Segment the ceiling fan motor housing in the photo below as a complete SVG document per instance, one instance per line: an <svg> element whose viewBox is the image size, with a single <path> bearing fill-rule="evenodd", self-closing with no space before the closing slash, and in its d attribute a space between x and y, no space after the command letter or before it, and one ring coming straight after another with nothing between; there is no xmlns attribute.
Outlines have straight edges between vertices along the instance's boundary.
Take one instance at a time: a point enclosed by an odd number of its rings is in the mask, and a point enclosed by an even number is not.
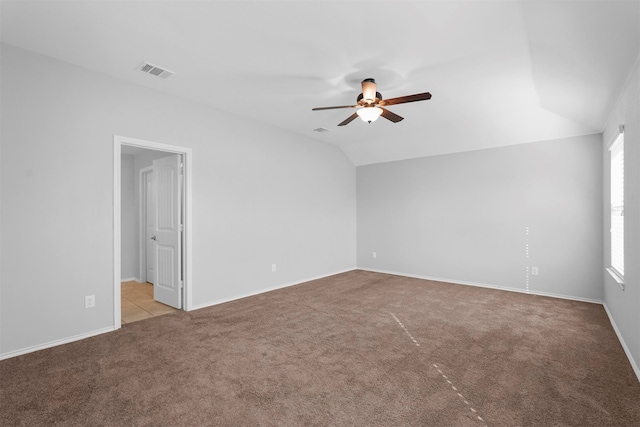
<svg viewBox="0 0 640 427"><path fill-rule="evenodd" d="M358 98L357 99L357 104L361 106L365 106L369 105L370 106L378 104L382 99L382 95L378 92L376 92L375 95L375 99L374 101L369 103L364 100L364 95L363 93L359 94Z"/></svg>

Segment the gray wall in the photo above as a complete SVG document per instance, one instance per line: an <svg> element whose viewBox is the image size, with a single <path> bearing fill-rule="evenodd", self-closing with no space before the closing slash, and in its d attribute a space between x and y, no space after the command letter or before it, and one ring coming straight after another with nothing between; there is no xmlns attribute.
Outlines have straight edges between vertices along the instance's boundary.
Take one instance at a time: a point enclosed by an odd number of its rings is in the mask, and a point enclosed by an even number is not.
<svg viewBox="0 0 640 427"><path fill-rule="evenodd" d="M597 301L602 301L602 156L600 135L572 138L357 167L357 263L360 268L551 295ZM539 275L534 277L528 267L539 267Z"/></svg>
<svg viewBox="0 0 640 427"><path fill-rule="evenodd" d="M610 194L609 186L610 160L609 145L618 134L618 126L622 123L625 127L625 163L624 168L625 178L625 214L624 218L625 224L624 244L625 254L625 290L621 289L608 273L604 273L604 304L627 353L632 360L636 374L640 379L640 66L637 62L632 76L622 96L619 100L603 134L604 184L604 196L603 203L604 221L603 232L605 237L604 266L610 266L609 206Z"/></svg>
<svg viewBox="0 0 640 427"><path fill-rule="evenodd" d="M1 299L0 306L0 357L89 334L113 329L113 272L113 134L191 148L193 152L193 304L201 306L355 268L355 168L338 148L225 113L209 107L121 81L65 63L2 44L1 212L2 258L0 264ZM84 295L96 295L96 308L84 309ZM271 273L271 263L278 264L278 272Z"/></svg>
<svg viewBox="0 0 640 427"><path fill-rule="evenodd" d="M129 279L139 277L139 257L137 243L139 239L137 236L138 230L137 208L136 207L135 175L134 164L135 159L133 155L122 154L121 157L121 279Z"/></svg>

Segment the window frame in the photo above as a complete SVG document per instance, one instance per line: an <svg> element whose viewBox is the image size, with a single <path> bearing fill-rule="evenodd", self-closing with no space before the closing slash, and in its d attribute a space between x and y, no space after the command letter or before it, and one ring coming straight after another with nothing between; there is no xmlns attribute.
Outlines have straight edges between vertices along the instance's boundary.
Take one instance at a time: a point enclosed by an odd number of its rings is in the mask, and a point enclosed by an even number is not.
<svg viewBox="0 0 640 427"><path fill-rule="evenodd" d="M622 288L624 291L624 191L624 131L622 127L620 132L616 137L609 147L610 157L610 164L609 183L610 190L609 205L610 243L609 266L607 270L610 274ZM615 221L616 216L621 220Z"/></svg>

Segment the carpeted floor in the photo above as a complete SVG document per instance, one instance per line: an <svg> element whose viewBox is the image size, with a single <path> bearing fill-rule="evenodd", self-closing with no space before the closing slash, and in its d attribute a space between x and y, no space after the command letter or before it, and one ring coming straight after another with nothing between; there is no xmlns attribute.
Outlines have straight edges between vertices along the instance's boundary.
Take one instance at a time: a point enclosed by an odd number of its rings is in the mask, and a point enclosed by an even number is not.
<svg viewBox="0 0 640 427"><path fill-rule="evenodd" d="M602 307L598 305L466 286L446 284L362 271L351 272L200 310L136 322L111 333L0 362L0 425L8 426L444 426L640 426L640 386Z"/></svg>

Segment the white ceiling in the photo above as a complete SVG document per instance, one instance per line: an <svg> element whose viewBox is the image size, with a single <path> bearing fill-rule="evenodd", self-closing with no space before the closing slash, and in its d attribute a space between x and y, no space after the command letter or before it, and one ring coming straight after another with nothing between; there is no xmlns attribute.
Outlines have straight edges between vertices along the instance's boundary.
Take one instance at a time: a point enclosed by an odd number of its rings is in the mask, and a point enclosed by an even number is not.
<svg viewBox="0 0 640 427"><path fill-rule="evenodd" d="M1 1L2 41L131 82L196 101L340 147L356 165L479 149L601 132L612 107L640 54L640 1L372 1L48 1ZM312 107L353 104L360 91L360 80L373 76L383 97L388 98L429 91L433 96L432 100L388 107L406 120L395 124L382 118L371 124L356 120L344 127L335 126L351 114L352 110L311 111ZM165 81L135 70L143 60L177 72ZM320 126L331 130L325 134L312 131Z"/></svg>

